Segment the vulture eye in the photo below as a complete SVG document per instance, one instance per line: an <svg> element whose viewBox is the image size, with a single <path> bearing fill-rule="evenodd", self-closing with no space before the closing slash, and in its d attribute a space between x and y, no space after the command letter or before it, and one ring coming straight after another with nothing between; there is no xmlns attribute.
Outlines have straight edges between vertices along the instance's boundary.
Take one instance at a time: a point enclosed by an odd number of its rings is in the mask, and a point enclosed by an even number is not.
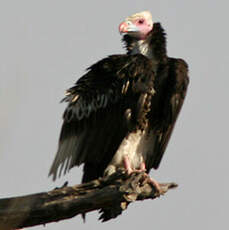
<svg viewBox="0 0 229 230"><path fill-rule="evenodd" d="M144 23L144 19L140 19L138 22L139 24L143 24Z"/></svg>

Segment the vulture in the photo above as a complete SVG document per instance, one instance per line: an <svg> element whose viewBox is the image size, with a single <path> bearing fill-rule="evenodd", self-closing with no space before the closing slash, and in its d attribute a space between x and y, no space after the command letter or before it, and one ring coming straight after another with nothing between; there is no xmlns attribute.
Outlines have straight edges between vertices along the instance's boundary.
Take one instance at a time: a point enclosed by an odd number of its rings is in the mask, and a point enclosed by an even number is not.
<svg viewBox="0 0 229 230"><path fill-rule="evenodd" d="M128 174L137 171L148 171L158 168L166 149L179 113L184 101L189 81L188 74L188 66L184 60L168 57L166 49L166 34L160 23L154 23L150 11L145 11L128 16L119 26L119 31L122 36L122 41L126 50L126 54L111 55L99 61L88 68L86 73L78 80L73 87L67 90L63 101L68 103L63 115L63 122L60 134L58 149L49 173L54 179L76 166L83 164L83 172L82 183L87 182L99 177L111 175L119 169L126 170ZM157 188L157 183L154 181Z"/></svg>

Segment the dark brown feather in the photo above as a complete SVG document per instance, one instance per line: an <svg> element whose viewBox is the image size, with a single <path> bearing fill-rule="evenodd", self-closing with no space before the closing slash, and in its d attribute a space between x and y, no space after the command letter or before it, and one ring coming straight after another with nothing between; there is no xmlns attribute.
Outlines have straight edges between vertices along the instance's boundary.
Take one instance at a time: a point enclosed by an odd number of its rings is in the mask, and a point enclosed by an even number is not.
<svg viewBox="0 0 229 230"><path fill-rule="evenodd" d="M165 81L161 85L159 84L155 85L155 89L163 96L163 101L159 102L160 105L158 110L151 110L150 116L151 124L151 129L154 130L155 141L149 154L150 157L146 161L148 171L152 168L156 169L158 168L171 136L173 130L180 111L182 107L186 94L189 81L188 74L188 67L184 60L172 58L168 58L168 69L167 74L163 73L167 76ZM157 95L156 95L153 99L152 105L155 109L155 103ZM159 72L155 77L161 81ZM160 97L160 95L157 96Z"/></svg>
<svg viewBox="0 0 229 230"><path fill-rule="evenodd" d="M121 142L130 130L129 122L135 127L140 122L138 118L142 117L139 113L143 105L140 99L142 95L150 93L153 87L154 74L151 61L146 57L140 54L134 55L114 55L104 59L91 66L86 74L77 81L75 85L67 91L67 95L64 99L68 104L63 116L64 120L60 136L58 150L50 171L49 175L53 175L55 181L59 168L59 176L63 171L65 172L77 165L84 163L84 171L83 182L91 180L103 175L105 169L117 150ZM126 113L128 109L131 111L131 120L127 122Z"/></svg>

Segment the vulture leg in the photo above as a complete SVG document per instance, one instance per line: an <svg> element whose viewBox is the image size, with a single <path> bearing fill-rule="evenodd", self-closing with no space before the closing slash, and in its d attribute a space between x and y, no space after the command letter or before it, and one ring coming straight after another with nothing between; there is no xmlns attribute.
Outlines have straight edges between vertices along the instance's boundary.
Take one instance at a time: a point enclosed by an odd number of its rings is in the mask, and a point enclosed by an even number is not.
<svg viewBox="0 0 229 230"><path fill-rule="evenodd" d="M131 167L131 163L128 156L124 156L123 160L124 164L124 167L128 174L130 174L134 171L133 170Z"/></svg>
<svg viewBox="0 0 229 230"><path fill-rule="evenodd" d="M155 179L151 177L147 174L146 173L147 179L147 181L148 183L153 185L153 186L161 196L163 193L159 184Z"/></svg>
<svg viewBox="0 0 229 230"><path fill-rule="evenodd" d="M151 178L148 174L144 174L147 176L147 182L148 182L154 186L161 195L161 189L159 183L153 178ZM143 162L142 161L140 168L141 169L138 171L144 172L142 171L146 171L145 163Z"/></svg>
<svg viewBox="0 0 229 230"><path fill-rule="evenodd" d="M130 160L129 160L128 156L124 156L123 160L124 164L124 167L128 174L130 174L136 172L145 172L146 170L145 163L143 162L141 163L140 168L141 169L132 169ZM162 192L159 184L155 179L150 177L147 173L145 173L146 181L150 184L156 189L159 194L162 194Z"/></svg>
<svg viewBox="0 0 229 230"><path fill-rule="evenodd" d="M124 167L128 174L130 174L134 172L144 172L146 171L145 164L146 163L141 163L140 168L141 169L132 169L131 164L131 163L128 156L125 156L123 157Z"/></svg>
<svg viewBox="0 0 229 230"><path fill-rule="evenodd" d="M147 174L145 174L147 178L147 182L153 185L154 189L155 187L156 189L159 193L160 194L162 194L162 192L159 184L155 179L151 177ZM145 163L143 163L145 162L141 163L140 170L142 171L146 171Z"/></svg>

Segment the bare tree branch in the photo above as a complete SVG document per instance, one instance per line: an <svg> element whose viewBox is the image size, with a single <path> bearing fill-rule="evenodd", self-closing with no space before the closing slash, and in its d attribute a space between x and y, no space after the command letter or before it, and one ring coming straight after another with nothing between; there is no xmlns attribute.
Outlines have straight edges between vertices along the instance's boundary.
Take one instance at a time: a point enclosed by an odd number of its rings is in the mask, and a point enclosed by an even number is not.
<svg viewBox="0 0 229 230"><path fill-rule="evenodd" d="M152 185L148 184L144 173L135 173L128 175L122 172L119 172L107 178L100 178L91 182L70 187L59 188L48 192L40 193L18 197L0 199L0 230L20 228L44 224L65 219L71 218L79 214L85 213L96 210L100 210L101 214L100 219L104 221L114 218L125 210L130 203L136 200L153 199L160 195ZM168 183L166 184L160 184L162 193L168 192L168 189L176 187L177 185L173 183Z"/></svg>

